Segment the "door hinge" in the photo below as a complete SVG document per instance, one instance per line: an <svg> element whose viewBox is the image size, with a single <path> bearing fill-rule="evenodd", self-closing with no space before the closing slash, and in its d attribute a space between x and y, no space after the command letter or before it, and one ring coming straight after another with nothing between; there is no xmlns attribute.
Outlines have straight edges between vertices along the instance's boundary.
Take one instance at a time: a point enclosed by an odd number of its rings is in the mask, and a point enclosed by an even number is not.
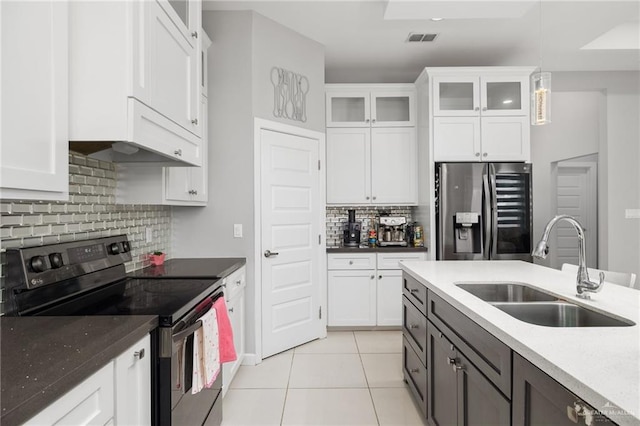
<svg viewBox="0 0 640 426"><path fill-rule="evenodd" d="M322 308L320 305L319 310L319 319L322 319Z"/></svg>
<svg viewBox="0 0 640 426"><path fill-rule="evenodd" d="M318 160L318 170L321 170L321 160Z"/></svg>
<svg viewBox="0 0 640 426"><path fill-rule="evenodd" d="M318 244L321 245L321 234L319 234L318 237Z"/></svg>

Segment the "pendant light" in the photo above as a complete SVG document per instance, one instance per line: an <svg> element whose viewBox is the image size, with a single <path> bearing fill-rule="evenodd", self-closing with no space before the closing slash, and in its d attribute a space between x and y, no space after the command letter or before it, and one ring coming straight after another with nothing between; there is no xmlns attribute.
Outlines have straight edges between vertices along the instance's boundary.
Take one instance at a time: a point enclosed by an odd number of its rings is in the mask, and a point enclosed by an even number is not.
<svg viewBox="0 0 640 426"><path fill-rule="evenodd" d="M532 73L530 82L531 90L531 125L542 125L551 123L551 72L542 72L542 36L543 32L542 27L542 0L540 0L539 7L539 62L540 64L539 71Z"/></svg>

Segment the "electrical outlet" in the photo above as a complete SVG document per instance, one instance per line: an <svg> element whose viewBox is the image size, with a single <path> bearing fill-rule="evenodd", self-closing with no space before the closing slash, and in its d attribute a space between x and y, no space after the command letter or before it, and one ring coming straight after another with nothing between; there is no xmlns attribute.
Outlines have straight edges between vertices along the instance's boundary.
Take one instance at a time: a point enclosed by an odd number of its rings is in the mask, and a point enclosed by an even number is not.
<svg viewBox="0 0 640 426"><path fill-rule="evenodd" d="M242 238L243 236L243 229L242 224L234 224L233 229L234 234L234 238Z"/></svg>
<svg viewBox="0 0 640 426"><path fill-rule="evenodd" d="M145 239L146 243L152 243L153 239L153 231L151 227L146 227L145 230Z"/></svg>

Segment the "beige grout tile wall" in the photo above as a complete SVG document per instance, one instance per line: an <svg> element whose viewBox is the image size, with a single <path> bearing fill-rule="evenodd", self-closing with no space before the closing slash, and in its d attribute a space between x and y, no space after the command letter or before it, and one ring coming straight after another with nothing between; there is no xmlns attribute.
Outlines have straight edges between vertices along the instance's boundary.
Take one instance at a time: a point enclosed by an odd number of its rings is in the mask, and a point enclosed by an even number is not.
<svg viewBox="0 0 640 426"><path fill-rule="evenodd" d="M9 248L32 246L126 234L132 246L132 261L125 264L128 272L150 265L147 256L150 252L161 250L171 257L171 209L167 206L116 204L116 193L117 171L115 164L97 160L71 152L69 156L69 202L0 200L0 289L4 289L6 256L4 251ZM146 243L146 228L151 228L153 237L150 243Z"/></svg>

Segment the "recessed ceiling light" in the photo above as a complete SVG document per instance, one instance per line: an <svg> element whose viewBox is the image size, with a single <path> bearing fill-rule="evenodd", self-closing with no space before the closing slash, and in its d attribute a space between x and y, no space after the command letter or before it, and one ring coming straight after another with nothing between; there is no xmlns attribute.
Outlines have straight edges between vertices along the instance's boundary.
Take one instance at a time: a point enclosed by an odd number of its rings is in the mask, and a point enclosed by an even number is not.
<svg viewBox="0 0 640 426"><path fill-rule="evenodd" d="M431 21L437 22L440 21L441 21L445 18L437 17L433 17L435 18L431 18Z"/></svg>

